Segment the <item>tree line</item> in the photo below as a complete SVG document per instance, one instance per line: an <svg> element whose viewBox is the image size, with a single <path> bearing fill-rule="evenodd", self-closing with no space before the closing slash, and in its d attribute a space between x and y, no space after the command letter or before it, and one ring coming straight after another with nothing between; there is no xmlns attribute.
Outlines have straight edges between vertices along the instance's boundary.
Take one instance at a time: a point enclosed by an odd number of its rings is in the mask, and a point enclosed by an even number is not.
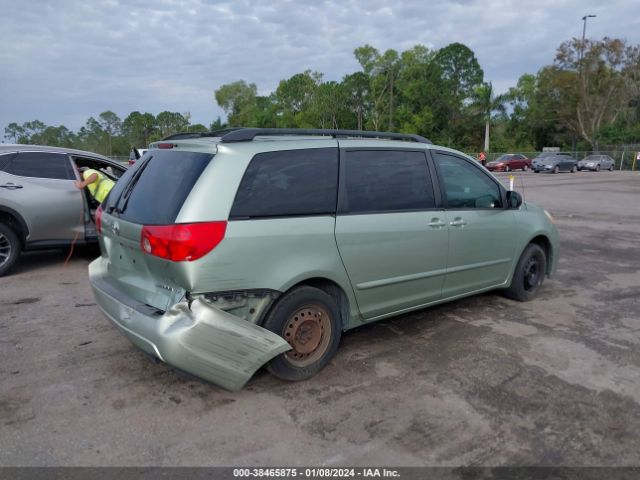
<svg viewBox="0 0 640 480"><path fill-rule="evenodd" d="M146 147L150 143L173 133L186 131L197 132L209 131L208 127L201 124L190 124L190 113L183 113L164 111L155 116L150 113L132 112L122 121L118 115L111 111L106 111L99 114L97 118L90 117L85 124L76 133L63 126L48 126L38 120L27 122L20 125L14 122L5 127L5 139L14 143L46 145L81 149L111 156L126 156L133 147ZM210 128L219 128L221 124L218 119L217 124L212 124Z"/></svg>
<svg viewBox="0 0 640 480"><path fill-rule="evenodd" d="M73 147L110 155L126 155L131 147L141 147L173 133L186 131L199 132L221 129L230 126L300 128L331 128L392 131L421 134L436 143L468 151L532 151L547 146L596 151L601 145L640 142L640 47L626 44L625 40L606 38L599 40L568 40L558 47L554 61L534 74L522 74L516 85L503 94L497 94L491 82L487 80L474 52L464 44L454 43L437 50L418 45L401 52L390 49L382 52L370 45L360 46L353 51L361 70L345 75L341 81L325 81L323 73L307 70L280 81L275 91L267 95L258 95L258 85L240 80L220 86L214 93L215 100L227 115L227 123L217 119L208 126L190 123L190 113L162 112L156 116L135 111L122 120L112 111L103 112L96 118L91 117L76 133L63 126L48 126L37 120L19 125L13 122L5 128L5 139L14 142Z"/></svg>

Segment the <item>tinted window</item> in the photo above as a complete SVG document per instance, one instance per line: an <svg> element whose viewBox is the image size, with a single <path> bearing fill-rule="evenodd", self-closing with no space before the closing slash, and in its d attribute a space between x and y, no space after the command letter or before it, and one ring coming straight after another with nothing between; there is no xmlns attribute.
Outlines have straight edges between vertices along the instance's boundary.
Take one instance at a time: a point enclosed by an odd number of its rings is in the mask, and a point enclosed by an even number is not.
<svg viewBox="0 0 640 480"><path fill-rule="evenodd" d="M490 208L502 208L501 192L497 184L481 170L460 157L452 155L436 152L435 157L439 165L444 181L448 208L457 209Z"/></svg>
<svg viewBox="0 0 640 480"><path fill-rule="evenodd" d="M186 198L197 180L214 155L210 154L165 150L152 150L143 160L139 160L134 166L126 171L114 187L105 202L105 211L119 215L124 220L140 224L159 225L174 223L177 216Z"/></svg>
<svg viewBox="0 0 640 480"><path fill-rule="evenodd" d="M334 214L336 209L338 168L338 148L325 148L269 152L258 154L252 159L242 179L230 214L231 218L248 217L261 217L299 215Z"/></svg>
<svg viewBox="0 0 640 480"><path fill-rule="evenodd" d="M8 173L19 176L67 180L75 178L68 158L65 154L41 152L23 152L16 155L4 170Z"/></svg>
<svg viewBox="0 0 640 480"><path fill-rule="evenodd" d="M425 153L421 152L403 151L348 151L346 159L346 193L345 210L352 213L431 209L435 207L434 193L428 172Z"/></svg>
<svg viewBox="0 0 640 480"><path fill-rule="evenodd" d="M0 157L0 170L5 170L9 163L17 154L15 153L11 153L7 154L1 154Z"/></svg>

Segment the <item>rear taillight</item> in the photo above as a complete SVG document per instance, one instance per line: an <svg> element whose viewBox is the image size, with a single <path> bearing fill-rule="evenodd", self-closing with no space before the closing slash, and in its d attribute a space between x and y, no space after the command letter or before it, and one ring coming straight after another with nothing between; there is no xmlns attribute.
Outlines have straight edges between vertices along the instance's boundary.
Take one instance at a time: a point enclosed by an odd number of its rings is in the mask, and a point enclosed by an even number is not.
<svg viewBox="0 0 640 480"><path fill-rule="evenodd" d="M227 221L184 224L144 226L141 233L141 249L148 254L173 261L194 261L205 255L215 248L223 239L226 231Z"/></svg>
<svg viewBox="0 0 640 480"><path fill-rule="evenodd" d="M95 223L98 234L101 234L102 226L101 222L102 218L102 215L103 211L101 206L99 206L95 213Z"/></svg>
<svg viewBox="0 0 640 480"><path fill-rule="evenodd" d="M171 149L175 147L175 146L177 146L172 143L160 143L156 146L160 149Z"/></svg>

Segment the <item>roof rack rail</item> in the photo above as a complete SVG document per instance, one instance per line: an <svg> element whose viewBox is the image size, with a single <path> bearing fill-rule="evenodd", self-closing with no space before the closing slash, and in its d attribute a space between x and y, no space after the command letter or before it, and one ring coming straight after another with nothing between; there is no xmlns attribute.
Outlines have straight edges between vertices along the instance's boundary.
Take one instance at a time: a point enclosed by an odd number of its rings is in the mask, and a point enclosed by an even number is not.
<svg viewBox="0 0 640 480"><path fill-rule="evenodd" d="M162 139L162 141L171 140L176 140L197 138L210 137L221 137L229 133L242 128L229 128L220 130L207 132L183 132L170 135Z"/></svg>
<svg viewBox="0 0 640 480"><path fill-rule="evenodd" d="M406 140L421 143L431 144L431 141L421 136L414 134L406 134L386 132L351 130L329 129L298 129L276 128L236 128L222 135L221 143L229 143L251 141L257 136L292 135L310 136L314 135L323 136L330 136L334 138L348 138L352 137L363 138L383 138L397 140Z"/></svg>

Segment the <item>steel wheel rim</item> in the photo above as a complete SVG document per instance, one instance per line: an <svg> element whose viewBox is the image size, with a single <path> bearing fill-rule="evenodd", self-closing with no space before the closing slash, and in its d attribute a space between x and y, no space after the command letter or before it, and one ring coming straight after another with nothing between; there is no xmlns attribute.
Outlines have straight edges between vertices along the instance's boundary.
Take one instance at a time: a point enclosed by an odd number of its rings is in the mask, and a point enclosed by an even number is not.
<svg viewBox="0 0 640 480"><path fill-rule="evenodd" d="M285 353L287 360L292 364L298 367L305 367L319 360L326 352L329 346L332 333L331 319L326 309L317 304L310 304L302 307L289 316L283 328L283 337L293 349Z"/></svg>
<svg viewBox="0 0 640 480"><path fill-rule="evenodd" d="M525 264L524 269L524 284L525 290L529 291L535 288L539 285L540 279L540 263L536 257L530 257Z"/></svg>
<svg viewBox="0 0 640 480"><path fill-rule="evenodd" d="M11 253L11 245L8 238L4 234L0 233L0 266L5 264L9 260Z"/></svg>

